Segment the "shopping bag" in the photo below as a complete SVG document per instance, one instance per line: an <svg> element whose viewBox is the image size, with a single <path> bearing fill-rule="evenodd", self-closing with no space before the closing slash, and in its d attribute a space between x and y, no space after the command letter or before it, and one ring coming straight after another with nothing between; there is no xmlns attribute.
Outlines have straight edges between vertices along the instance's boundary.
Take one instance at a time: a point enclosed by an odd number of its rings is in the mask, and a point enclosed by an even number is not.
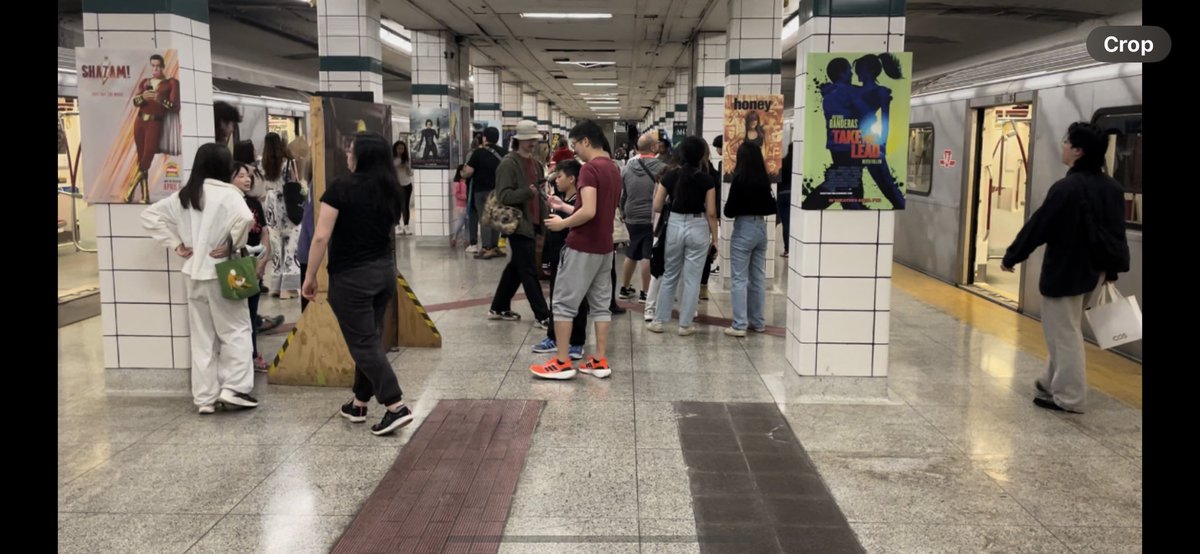
<svg viewBox="0 0 1200 554"><path fill-rule="evenodd" d="M256 268L256 258L246 256L233 258L216 264L215 268L223 297L230 300L242 300L254 296L260 292Z"/></svg>
<svg viewBox="0 0 1200 554"><path fill-rule="evenodd" d="M1084 311L1099 346L1104 349L1110 349L1120 345L1142 339L1142 315L1135 296L1123 297L1113 283L1104 283L1097 295L1096 304Z"/></svg>

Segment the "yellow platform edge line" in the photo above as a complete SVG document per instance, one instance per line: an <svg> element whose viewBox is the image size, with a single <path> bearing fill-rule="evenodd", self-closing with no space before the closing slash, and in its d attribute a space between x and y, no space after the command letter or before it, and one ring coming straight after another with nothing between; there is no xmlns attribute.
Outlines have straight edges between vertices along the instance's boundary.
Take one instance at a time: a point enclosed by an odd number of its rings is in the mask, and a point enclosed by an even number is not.
<svg viewBox="0 0 1200 554"><path fill-rule="evenodd" d="M943 282L900 264L893 264L893 285L901 291L1015 347L1044 360L1048 357L1040 322L962 289ZM1142 364L1086 343L1086 353L1088 385L1138 409L1142 409Z"/></svg>

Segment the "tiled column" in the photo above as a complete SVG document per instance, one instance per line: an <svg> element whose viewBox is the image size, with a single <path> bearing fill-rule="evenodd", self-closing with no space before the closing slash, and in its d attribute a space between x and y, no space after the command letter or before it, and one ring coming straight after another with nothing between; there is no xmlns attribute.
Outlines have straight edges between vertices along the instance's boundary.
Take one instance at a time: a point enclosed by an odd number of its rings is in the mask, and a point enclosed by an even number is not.
<svg viewBox="0 0 1200 554"><path fill-rule="evenodd" d="M550 130L550 105L548 99L539 94L537 97L537 118L538 130L544 133L548 133Z"/></svg>
<svg viewBox="0 0 1200 554"><path fill-rule="evenodd" d="M381 50L379 35L381 14L379 0L323 0L317 3L319 43L320 91L353 91L372 92L375 103L383 101Z"/></svg>
<svg viewBox="0 0 1200 554"><path fill-rule="evenodd" d="M451 102L462 104L461 97L464 93L465 68L459 47L452 34L446 31L419 31L413 30L412 79L412 108L435 106L449 109ZM414 176L416 210L414 230L418 236L448 236L451 216L451 198L449 184L454 169L415 169ZM460 163L452 160L452 165Z"/></svg>
<svg viewBox="0 0 1200 554"><path fill-rule="evenodd" d="M523 99L522 88L522 84L518 83L502 83L501 87L502 93L501 107L502 109L503 125L508 128L513 128L523 118L522 103ZM506 149L511 145L507 144L501 145Z"/></svg>
<svg viewBox="0 0 1200 554"><path fill-rule="evenodd" d="M782 52L781 48L783 0L730 0L725 69L725 95L740 94L782 94ZM726 269L730 267L729 241L733 231L733 220L723 217L723 206L728 197L729 183L722 182L720 264L721 270L719 282L727 291L732 280L732 272ZM769 281L773 280L775 275L776 245L774 228L776 216L767 216L768 238L766 257L766 274ZM725 137L725 144L729 143L729 137Z"/></svg>
<svg viewBox="0 0 1200 554"><path fill-rule="evenodd" d="M886 398L887 390L892 255L895 219L892 211L807 211L799 209L803 198L799 187L793 188L790 256L789 260L787 360L801 377L801 393L815 397ZM808 52L867 52L902 51L904 44L904 3L885 0L815 2L815 7L806 0L801 17L797 50L797 87L793 138L794 148L793 183L803 183L805 111L813 107L805 106L805 88L809 80L806 61Z"/></svg>
<svg viewBox="0 0 1200 554"><path fill-rule="evenodd" d="M537 123L538 119L538 107L537 94L533 92L525 92L522 96L522 110L523 114L521 119L532 121Z"/></svg>
<svg viewBox="0 0 1200 554"><path fill-rule="evenodd" d="M473 111L473 120L496 121L502 121L502 85L500 81L499 68L477 67L475 71L475 77Z"/></svg>
<svg viewBox="0 0 1200 554"><path fill-rule="evenodd" d="M151 238L141 227L140 216L145 204L96 204L95 209L106 391L117 393L149 393L190 394L190 339L187 302L181 268L183 260ZM86 48L166 50L177 49L179 58L180 118L183 136L181 158L185 175L189 173L198 146L213 140L212 84L208 2L204 0L145 2L133 4L148 8L140 12L129 3L94 0L83 1L83 23ZM110 145L89 143L85 134L83 150L93 152L105 152Z"/></svg>
<svg viewBox="0 0 1200 554"><path fill-rule="evenodd" d="M673 82L667 82L663 99L664 105L664 110L663 125L667 138L674 146L673 133L674 122L675 118L674 107L676 103L676 84Z"/></svg>
<svg viewBox="0 0 1200 554"><path fill-rule="evenodd" d="M686 125L689 121L688 106L688 97L691 91L690 82L690 69L676 71L675 82L674 121L677 123L682 122ZM683 132L686 136L687 131Z"/></svg>
<svg viewBox="0 0 1200 554"><path fill-rule="evenodd" d="M725 33L706 33L699 33L693 54L694 90L693 96L695 103L690 118L692 123L689 134L701 137L710 145L712 159L718 161L722 158L715 148L711 147L712 139L723 133L724 119L725 70L727 42Z"/></svg>

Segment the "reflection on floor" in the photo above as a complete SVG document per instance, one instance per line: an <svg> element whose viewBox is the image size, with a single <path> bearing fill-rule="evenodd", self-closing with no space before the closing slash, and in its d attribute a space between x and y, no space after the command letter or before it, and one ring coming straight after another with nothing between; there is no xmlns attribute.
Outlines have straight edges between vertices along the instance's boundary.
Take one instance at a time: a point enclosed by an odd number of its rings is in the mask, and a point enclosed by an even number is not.
<svg viewBox="0 0 1200 554"><path fill-rule="evenodd" d="M779 512L794 517L802 508L762 496L728 503L695 499L715 495L698 464L734 462L734 456L694 456L682 435L706 434L689 402L771 406L788 424L744 427L730 415L746 476L781 458L750 455L738 429L760 446L799 444L859 543L869 552L955 551L978 552L1140 551L1142 510L1141 443L1140 376L1124 359L1088 348L1092 388L1086 415L1052 413L1032 406L1033 379L1045 366L1045 353L1038 323L966 292L896 267L891 307L889 400L869 405L799 403L801 384L783 357L784 338L759 335L737 340L708 325L689 337L647 332L636 312L614 318L608 356L615 373L605 381L584 376L569 382L535 382L527 367L548 357L529 351L542 338L526 302L513 303L522 322L487 321L480 306L433 313L445 341L442 349L404 349L389 356L417 421L393 437L379 438L336 414L351 393L345 389L273 386L256 376L257 410L198 416L189 398L131 398L105 395L101 328L98 317L59 330L59 552L328 552L364 509L364 505L440 401L452 399L545 401L509 507L502 516L504 536L521 541L498 544L499 552L701 552L700 538L710 537L709 518L741 524L748 515ZM421 239L402 239L398 264L426 305L489 297L505 261L478 261ZM820 529L792 528L771 519L777 542L761 544L762 552L784 552L784 540L816 552L834 552L847 536L824 538ZM412 506L431 515L421 534L442 533L449 515L428 502ZM767 325L784 326L786 300L776 292L768 300ZM728 318L729 295L715 291L700 312ZM296 319L300 304L268 299L261 310ZM280 334L260 337L260 349L273 353L285 338ZM373 404L368 425L382 412ZM707 435L729 436L714 426Z"/></svg>

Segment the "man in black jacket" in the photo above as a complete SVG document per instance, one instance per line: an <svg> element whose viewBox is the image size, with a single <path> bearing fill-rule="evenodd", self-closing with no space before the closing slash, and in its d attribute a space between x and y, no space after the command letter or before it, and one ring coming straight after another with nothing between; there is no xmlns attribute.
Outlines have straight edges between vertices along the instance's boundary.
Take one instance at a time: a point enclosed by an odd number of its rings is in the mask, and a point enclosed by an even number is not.
<svg viewBox="0 0 1200 554"><path fill-rule="evenodd" d="M1087 296L1096 289L1102 277L1107 281L1116 281L1118 272L1129 271L1129 252L1125 237L1123 188L1102 170L1108 145L1107 136L1096 126L1081 122L1072 124L1062 142L1061 160L1070 168L1066 177L1052 185L1042 206L1032 214L1004 256L1001 269L1010 272L1039 246L1046 245L1039 286L1043 298L1042 321L1049 357L1048 370L1034 382L1037 390L1034 404L1047 409L1083 413L1086 402L1087 385L1082 328L1082 314ZM1106 243L1115 246L1107 250L1097 245Z"/></svg>

